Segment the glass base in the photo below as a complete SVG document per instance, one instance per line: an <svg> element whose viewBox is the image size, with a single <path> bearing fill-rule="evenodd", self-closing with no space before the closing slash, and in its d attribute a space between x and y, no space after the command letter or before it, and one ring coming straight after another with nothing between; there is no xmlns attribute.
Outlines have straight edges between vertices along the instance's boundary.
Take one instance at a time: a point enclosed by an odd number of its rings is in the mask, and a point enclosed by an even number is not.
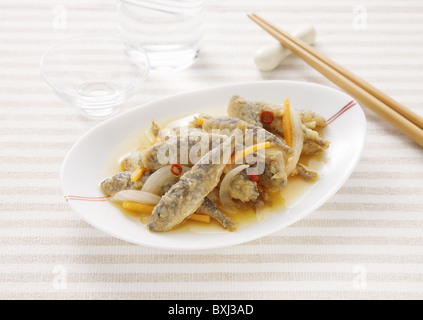
<svg viewBox="0 0 423 320"><path fill-rule="evenodd" d="M108 82L88 82L80 86L78 92L78 99L77 103L81 108L85 115L89 117L96 118L106 117L111 115L117 112L119 104L121 103L121 98L118 90L115 84Z"/></svg>
<svg viewBox="0 0 423 320"><path fill-rule="evenodd" d="M185 69L192 65L196 58L198 57L200 50L199 48L182 47L174 45L156 45L152 46L142 46L148 56L150 64L150 71L155 72L166 73L173 72ZM137 59L138 52L137 47L127 43L125 43L128 55L135 59Z"/></svg>
<svg viewBox="0 0 423 320"><path fill-rule="evenodd" d="M81 108L83 112L84 115L90 118L97 119L106 118L116 114L119 110L119 106L112 106L114 107L98 108L91 108L83 107Z"/></svg>

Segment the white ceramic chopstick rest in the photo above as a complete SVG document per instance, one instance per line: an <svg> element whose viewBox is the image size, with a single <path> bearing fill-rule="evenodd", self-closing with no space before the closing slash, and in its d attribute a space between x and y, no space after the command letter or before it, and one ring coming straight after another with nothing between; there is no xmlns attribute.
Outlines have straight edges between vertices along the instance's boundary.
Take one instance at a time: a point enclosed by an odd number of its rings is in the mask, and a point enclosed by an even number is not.
<svg viewBox="0 0 423 320"><path fill-rule="evenodd" d="M273 43L258 49L254 57L254 62L258 69L262 71L269 71L275 69L285 58L291 54L291 52L279 43ZM295 37L299 38L305 42L310 45L314 44L316 36L316 32L313 26L309 25L303 25L293 32L291 34Z"/></svg>

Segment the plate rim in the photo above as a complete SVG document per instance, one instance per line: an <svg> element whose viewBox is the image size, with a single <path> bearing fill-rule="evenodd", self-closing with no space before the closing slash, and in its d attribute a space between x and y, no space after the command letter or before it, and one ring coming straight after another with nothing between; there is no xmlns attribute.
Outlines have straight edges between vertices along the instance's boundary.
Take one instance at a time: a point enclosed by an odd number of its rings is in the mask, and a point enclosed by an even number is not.
<svg viewBox="0 0 423 320"><path fill-rule="evenodd" d="M73 152L87 137L100 128L107 125L115 119L126 116L131 113L135 113L151 104L161 103L175 98L195 93L200 94L204 92L226 88L258 84L276 84L307 85L332 90L341 93L355 102L362 117L363 124L362 138L359 142L360 149L351 163L351 171L341 179L337 180L335 184L330 189L329 196L318 201L285 224L279 224L275 227L271 229L257 234L253 234L237 240L233 240L229 242L223 241L218 244L213 244L197 246L188 246L180 247L160 245L144 241L135 241L122 235L118 235L114 232L110 230L106 230L81 212L72 205L72 201L66 201L72 210L80 216L85 221L93 227L102 232L108 235L127 242L134 244L152 248L177 251L198 250L204 250L228 247L234 246L252 241L274 233L290 226L315 211L330 199L346 182L354 171L360 160L362 155L367 134L367 119L362 107L355 99L340 89L313 82L303 81L281 80L260 80L254 81L237 82L204 87L162 97L145 103L115 115L98 123L78 138L67 153L62 163L60 171L60 176L62 195L66 197L66 187L64 181L64 175L66 166Z"/></svg>

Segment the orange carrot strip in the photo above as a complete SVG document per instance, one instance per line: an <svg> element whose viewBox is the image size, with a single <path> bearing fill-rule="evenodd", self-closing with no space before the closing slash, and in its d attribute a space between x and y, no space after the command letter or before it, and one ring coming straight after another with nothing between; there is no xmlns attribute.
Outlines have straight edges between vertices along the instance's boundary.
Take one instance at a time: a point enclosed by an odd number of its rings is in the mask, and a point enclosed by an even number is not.
<svg viewBox="0 0 423 320"><path fill-rule="evenodd" d="M288 98L286 98L284 102L284 112L282 121L284 138L287 145L292 148L293 144L293 132L291 119L290 102Z"/></svg>
<svg viewBox="0 0 423 320"><path fill-rule="evenodd" d="M202 214L198 214L194 213L189 218L189 220L195 221L199 222L210 223L210 216Z"/></svg>
<svg viewBox="0 0 423 320"><path fill-rule="evenodd" d="M125 201L121 204L123 208L134 212L141 213L150 214L152 213L155 206L153 205L148 205L146 204L129 201Z"/></svg>
<svg viewBox="0 0 423 320"><path fill-rule="evenodd" d="M135 182L140 179L143 174L146 170L145 168L140 166L141 167L139 167L132 173L131 177L131 181L134 182Z"/></svg>
<svg viewBox="0 0 423 320"><path fill-rule="evenodd" d="M234 163L247 155L259 150L270 147L270 142L263 142L265 143L261 143L254 145L250 146L232 155L231 159L231 163Z"/></svg>

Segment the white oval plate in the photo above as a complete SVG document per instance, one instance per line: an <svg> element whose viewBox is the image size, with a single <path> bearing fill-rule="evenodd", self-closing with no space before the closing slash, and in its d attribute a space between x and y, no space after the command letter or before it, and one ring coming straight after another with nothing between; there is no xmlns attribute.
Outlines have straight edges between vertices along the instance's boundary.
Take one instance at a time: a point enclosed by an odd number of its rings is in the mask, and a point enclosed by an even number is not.
<svg viewBox="0 0 423 320"><path fill-rule="evenodd" d="M259 81L208 88L169 97L152 102L116 116L98 125L83 136L72 148L64 161L61 173L62 189L65 196L72 196L102 197L98 183L105 178L105 165L114 150L138 130L150 124L151 120L167 119L180 115L199 112L203 109L208 109L218 106L226 106L232 95L237 94L248 99L259 100L275 103L281 103L285 97L289 97L293 107L312 110L322 115L327 119L336 118L325 130L324 137L332 143L326 152L326 162L320 173L320 179L302 195L299 201L262 221L234 232L218 233L199 233L181 232L153 233L126 215L115 206L106 201L89 201L69 200L69 205L86 221L98 229L122 240L141 245L170 249L204 249L222 247L244 243L270 234L288 226L310 214L335 194L349 177L359 160L365 139L366 129L366 118L361 108L351 97L340 91L314 83L285 81Z"/></svg>

